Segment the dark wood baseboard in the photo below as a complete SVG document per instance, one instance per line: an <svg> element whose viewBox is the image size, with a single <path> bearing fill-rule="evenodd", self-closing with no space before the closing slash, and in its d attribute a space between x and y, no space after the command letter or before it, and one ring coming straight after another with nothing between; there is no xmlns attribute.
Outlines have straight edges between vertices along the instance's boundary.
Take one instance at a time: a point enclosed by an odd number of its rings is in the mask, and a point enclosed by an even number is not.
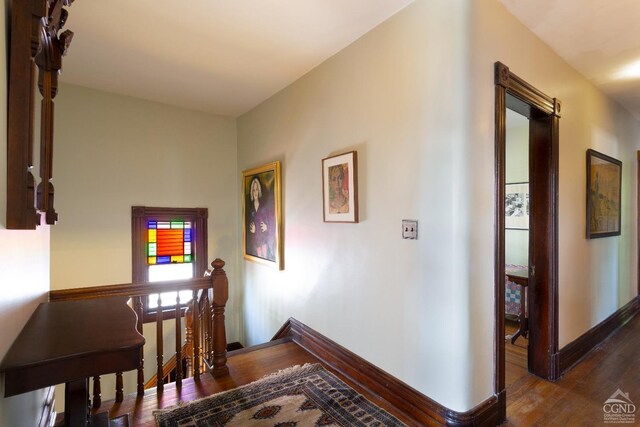
<svg viewBox="0 0 640 427"><path fill-rule="evenodd" d="M365 388L370 392L385 400L402 412L409 418L414 420L420 425L432 425L436 423L441 425L460 426L493 426L498 424L500 420L500 405L505 403L504 394L502 401L499 396L493 396L467 412L456 412L443 406L394 377L295 319L290 318L276 334L272 340L288 338L311 353L336 372Z"/></svg>
<svg viewBox="0 0 640 427"><path fill-rule="evenodd" d="M229 352L239 350L244 348L244 346L239 342L232 342L227 344L227 352Z"/></svg>
<svg viewBox="0 0 640 427"><path fill-rule="evenodd" d="M631 300L631 301L600 323L592 328L584 334L561 349L559 353L559 360L560 376L568 370L577 363L587 354L617 329L625 324L640 312L640 295Z"/></svg>
<svg viewBox="0 0 640 427"><path fill-rule="evenodd" d="M446 409L446 426L497 426L504 418L500 419L500 395L494 395L470 410L462 413ZM506 406L506 394L503 390L501 394Z"/></svg>
<svg viewBox="0 0 640 427"><path fill-rule="evenodd" d="M560 362L560 351L549 355L549 376L548 380L553 381L557 381L561 377L562 373Z"/></svg>

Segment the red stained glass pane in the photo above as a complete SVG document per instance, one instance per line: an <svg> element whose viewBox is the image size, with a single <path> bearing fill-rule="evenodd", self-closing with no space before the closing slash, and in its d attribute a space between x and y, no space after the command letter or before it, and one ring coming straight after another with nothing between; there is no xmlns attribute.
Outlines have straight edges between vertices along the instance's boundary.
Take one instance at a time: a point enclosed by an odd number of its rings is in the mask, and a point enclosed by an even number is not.
<svg viewBox="0 0 640 427"><path fill-rule="evenodd" d="M183 233L183 229L159 229L157 232L157 254L160 256L182 255L184 246Z"/></svg>
<svg viewBox="0 0 640 427"><path fill-rule="evenodd" d="M190 224L181 222L174 221L172 222L157 222L157 229L149 230L148 245L148 256L158 256L154 261L158 264L171 262L176 263L190 262L193 260L192 256L183 257L191 254L191 233ZM152 251L151 245L155 245L155 251ZM155 237L155 243L151 243L154 239L151 237ZM151 263L151 258L148 262Z"/></svg>

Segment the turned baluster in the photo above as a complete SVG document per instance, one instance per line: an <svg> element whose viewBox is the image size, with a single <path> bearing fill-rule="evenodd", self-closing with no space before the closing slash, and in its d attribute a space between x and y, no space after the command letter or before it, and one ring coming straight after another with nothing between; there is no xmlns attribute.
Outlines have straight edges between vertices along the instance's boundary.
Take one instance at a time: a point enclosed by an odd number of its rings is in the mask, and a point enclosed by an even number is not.
<svg viewBox="0 0 640 427"><path fill-rule="evenodd" d="M163 327L162 323L163 319L161 294L158 294L156 314L156 334L157 356L157 391L160 392L163 390L164 383L163 366Z"/></svg>
<svg viewBox="0 0 640 427"><path fill-rule="evenodd" d="M185 378L192 377L194 376L193 361L194 357L193 346L193 327L194 323L193 318L193 306L186 308L185 315L185 346L186 352L185 356L186 362L186 367Z"/></svg>
<svg viewBox="0 0 640 427"><path fill-rule="evenodd" d="M213 359L213 313L211 307L211 299L207 295L206 308L206 317L205 321L207 330L207 348L205 354L205 356L210 364Z"/></svg>
<svg viewBox="0 0 640 427"><path fill-rule="evenodd" d="M119 403L123 401L124 394L123 393L123 376L122 372L117 372L116 375L116 396L115 401Z"/></svg>
<svg viewBox="0 0 640 427"><path fill-rule="evenodd" d="M199 313L200 319L199 328L201 329L200 352L199 351L201 372L204 372L204 368L206 364L210 359L207 352L207 332L210 319L210 315L208 318L208 311L208 299L206 299L204 303L207 305L203 306L203 310Z"/></svg>
<svg viewBox="0 0 640 427"><path fill-rule="evenodd" d="M93 408L95 409L100 407L101 405L101 391L100 376L94 376L93 379Z"/></svg>
<svg viewBox="0 0 640 427"><path fill-rule="evenodd" d="M212 273L213 285L213 332L214 336L213 367L210 372L215 378L229 373L226 364L227 359L226 354L226 334L224 320L225 322L225 306L228 299L228 282L225 271L223 269L225 263L220 259L216 259L211 264L214 269Z"/></svg>
<svg viewBox="0 0 640 427"><path fill-rule="evenodd" d="M144 393L144 351L142 347L140 350L140 364L137 370L137 392L138 396L142 396ZM139 296L134 298L134 307L138 318L137 321L137 329L140 334L143 335L143 302L142 297Z"/></svg>
<svg viewBox="0 0 640 427"><path fill-rule="evenodd" d="M182 385L182 349L181 326L181 311L180 296L180 292L176 292L176 297L175 319L176 353L176 373L175 378L176 386L179 387Z"/></svg>
<svg viewBox="0 0 640 427"><path fill-rule="evenodd" d="M193 290L192 303L192 344L193 366L193 375L197 381L200 376L199 346L199 330L198 317L199 307L198 294L197 290Z"/></svg>

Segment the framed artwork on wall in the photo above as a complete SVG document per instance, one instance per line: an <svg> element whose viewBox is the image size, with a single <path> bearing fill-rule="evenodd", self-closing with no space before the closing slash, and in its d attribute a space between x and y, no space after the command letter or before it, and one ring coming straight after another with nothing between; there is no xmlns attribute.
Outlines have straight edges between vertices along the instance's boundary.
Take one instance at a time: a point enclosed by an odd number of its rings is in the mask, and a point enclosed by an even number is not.
<svg viewBox="0 0 640 427"><path fill-rule="evenodd" d="M324 222L333 222L358 223L358 202L357 179L357 151L353 151L324 159L322 159L323 206L323 218Z"/></svg>
<svg viewBox="0 0 640 427"><path fill-rule="evenodd" d="M587 201L586 212L586 238L589 239L621 235L621 196L622 162L592 149L587 149L587 170L586 197Z"/></svg>
<svg viewBox="0 0 640 427"><path fill-rule="evenodd" d="M522 183L513 183L505 184L505 229L518 229L525 230L529 229L529 182L524 182Z"/></svg>
<svg viewBox="0 0 640 427"><path fill-rule="evenodd" d="M281 185L280 162L273 162L260 167L243 171L242 176L243 186L243 248L244 258L253 261L282 270L283 266L281 230L282 219L281 214Z"/></svg>

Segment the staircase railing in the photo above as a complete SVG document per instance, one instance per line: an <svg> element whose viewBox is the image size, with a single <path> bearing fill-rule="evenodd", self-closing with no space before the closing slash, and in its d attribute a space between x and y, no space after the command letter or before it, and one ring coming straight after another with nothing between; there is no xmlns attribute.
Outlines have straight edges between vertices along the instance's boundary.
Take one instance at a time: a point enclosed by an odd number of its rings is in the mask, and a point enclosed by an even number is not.
<svg viewBox="0 0 640 427"><path fill-rule="evenodd" d="M162 293L176 292L175 308L171 308L175 315L175 361L187 360L188 369L183 373L182 363L177 363L175 378L176 385L180 388L183 378L190 374L197 379L202 372L209 371L214 378L228 373L226 352L225 308L228 297L228 279L223 268L225 264L220 258L210 263L213 269L208 271L204 277L178 281L156 282L152 284L122 284L51 291L49 295L50 302L125 296L130 297L131 304L138 317L137 330L142 335L143 329L144 300L151 295L158 295L156 315L156 348L157 378L163 379L157 382L156 387L159 392L164 388L163 351L163 323L165 310L162 309ZM141 362L137 372L137 395L144 395L144 354L141 348ZM93 377L93 408L101 406L101 386L100 377ZM116 376L115 402L122 402L124 397L122 372L118 372ZM180 291L192 291L192 298L184 304L180 299ZM185 317L185 335L187 343L183 344L182 333L182 318L185 310L191 318Z"/></svg>
<svg viewBox="0 0 640 427"><path fill-rule="evenodd" d="M186 343L182 348L182 358L179 362L176 354L163 365L163 369L161 381L165 383L173 382L172 378L176 379L177 370L180 369L185 378L194 376L192 372L187 370L185 365L188 363L189 355L193 356L193 350ZM157 387L158 377L157 373L145 382L144 387L145 390L152 388Z"/></svg>

